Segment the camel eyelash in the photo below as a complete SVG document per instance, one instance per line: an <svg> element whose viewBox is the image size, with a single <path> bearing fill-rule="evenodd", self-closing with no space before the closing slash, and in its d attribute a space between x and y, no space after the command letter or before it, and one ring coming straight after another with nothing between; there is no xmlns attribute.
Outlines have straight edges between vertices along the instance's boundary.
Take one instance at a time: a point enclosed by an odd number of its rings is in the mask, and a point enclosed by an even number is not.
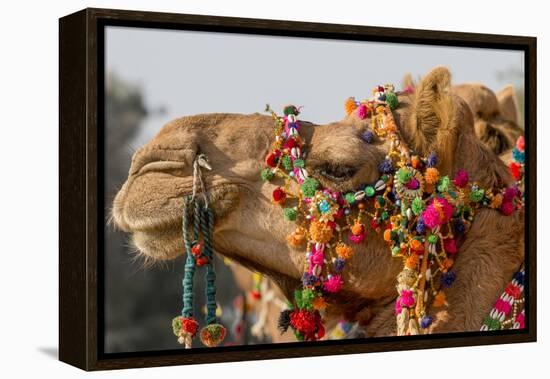
<svg viewBox="0 0 550 379"><path fill-rule="evenodd" d="M357 172L357 168L352 166L342 165L328 165L321 167L318 171L322 176L332 181L337 182L343 182L348 180L352 178Z"/></svg>

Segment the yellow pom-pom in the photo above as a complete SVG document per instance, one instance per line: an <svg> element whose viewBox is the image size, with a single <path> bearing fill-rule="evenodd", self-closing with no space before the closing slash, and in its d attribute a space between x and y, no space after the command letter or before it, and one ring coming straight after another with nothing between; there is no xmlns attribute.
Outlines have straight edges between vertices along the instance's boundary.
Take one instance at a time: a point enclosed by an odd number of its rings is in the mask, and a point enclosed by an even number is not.
<svg viewBox="0 0 550 379"><path fill-rule="evenodd" d="M350 115L357 107L357 105L355 99L356 98L350 97L346 100L345 105L345 111L347 115Z"/></svg>
<svg viewBox="0 0 550 379"><path fill-rule="evenodd" d="M304 242L306 237L306 232L304 228L300 227L293 232L287 236L287 241L290 246L297 247L301 246Z"/></svg>

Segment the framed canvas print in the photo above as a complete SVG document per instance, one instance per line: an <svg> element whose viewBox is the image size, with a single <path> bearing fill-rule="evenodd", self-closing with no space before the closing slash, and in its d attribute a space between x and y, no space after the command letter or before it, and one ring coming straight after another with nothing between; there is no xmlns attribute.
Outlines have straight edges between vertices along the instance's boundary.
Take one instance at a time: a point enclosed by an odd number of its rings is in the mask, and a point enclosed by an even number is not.
<svg viewBox="0 0 550 379"><path fill-rule="evenodd" d="M98 9L87 9L60 19L60 360L84 369L92 370L536 341L536 38L523 37Z"/></svg>

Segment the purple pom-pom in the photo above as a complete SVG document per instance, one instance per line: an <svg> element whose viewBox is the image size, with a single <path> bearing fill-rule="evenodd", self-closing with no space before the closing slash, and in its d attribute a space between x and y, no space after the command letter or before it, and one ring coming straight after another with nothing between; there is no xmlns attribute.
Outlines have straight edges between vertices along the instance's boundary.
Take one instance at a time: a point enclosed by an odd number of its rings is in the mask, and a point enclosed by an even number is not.
<svg viewBox="0 0 550 379"><path fill-rule="evenodd" d="M461 219L456 219L454 222L454 230L456 234L464 234L465 230L465 226Z"/></svg>
<svg viewBox="0 0 550 379"><path fill-rule="evenodd" d="M431 152L428 157L427 160L427 166L430 167L434 167L436 166L438 161L437 156L435 152Z"/></svg>
<svg viewBox="0 0 550 379"><path fill-rule="evenodd" d="M418 234L424 234L426 229L425 223L423 218L421 217L419 217L417 221L416 230Z"/></svg>
<svg viewBox="0 0 550 379"><path fill-rule="evenodd" d="M342 258L337 258L334 262L334 266L333 266L336 272L341 272L344 268L345 264L345 260L341 259Z"/></svg>
<svg viewBox="0 0 550 379"><path fill-rule="evenodd" d="M389 174L393 173L394 170L393 165L390 159L385 159L379 164L378 168L380 173L385 174Z"/></svg>
<svg viewBox="0 0 550 379"><path fill-rule="evenodd" d="M374 139L374 134L372 131L368 130L364 133L363 132L362 138L366 143L371 144Z"/></svg>
<svg viewBox="0 0 550 379"><path fill-rule="evenodd" d="M306 273L303 274L302 281L304 286L311 286L318 282L318 278L316 276L306 272Z"/></svg>
<svg viewBox="0 0 550 379"><path fill-rule="evenodd" d="M426 316L428 315L424 316L423 316L420 321L420 326L423 330L424 329L428 328L431 324L433 320L434 319L430 316Z"/></svg>
<svg viewBox="0 0 550 379"><path fill-rule="evenodd" d="M456 273L454 272L445 272L447 273L443 273L441 277L441 283L443 286L448 288L449 287L453 284L456 278Z"/></svg>

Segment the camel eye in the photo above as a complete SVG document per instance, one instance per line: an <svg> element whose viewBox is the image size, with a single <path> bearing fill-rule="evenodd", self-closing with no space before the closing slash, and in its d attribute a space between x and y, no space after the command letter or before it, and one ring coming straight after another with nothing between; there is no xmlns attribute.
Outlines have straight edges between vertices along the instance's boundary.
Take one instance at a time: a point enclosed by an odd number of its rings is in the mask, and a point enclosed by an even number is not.
<svg viewBox="0 0 550 379"><path fill-rule="evenodd" d="M342 182L350 179L354 176L357 171L357 168L351 166L341 165L329 165L322 167L319 171L321 175L330 180L336 182Z"/></svg>

